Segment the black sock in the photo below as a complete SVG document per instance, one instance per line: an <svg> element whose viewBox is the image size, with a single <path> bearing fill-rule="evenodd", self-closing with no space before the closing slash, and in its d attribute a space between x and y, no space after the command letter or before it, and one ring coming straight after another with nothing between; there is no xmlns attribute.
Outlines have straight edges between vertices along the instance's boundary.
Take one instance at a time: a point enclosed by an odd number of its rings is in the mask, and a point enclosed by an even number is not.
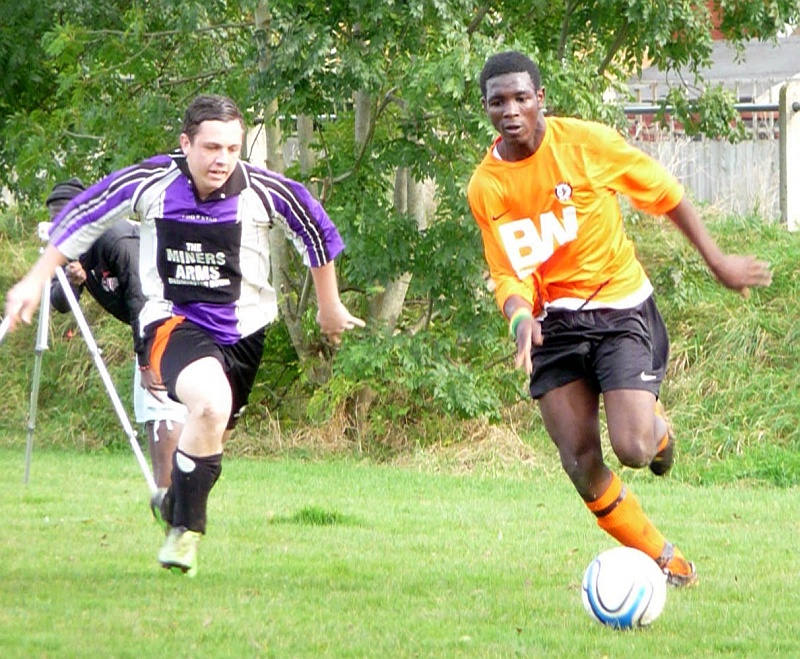
<svg viewBox="0 0 800 659"><path fill-rule="evenodd" d="M183 526L190 530L205 534L206 528L206 514L208 495L216 482L221 472L222 453L208 456L198 457L191 456L178 449L173 456L172 481L172 492L174 499L174 509L171 524L175 527Z"/></svg>

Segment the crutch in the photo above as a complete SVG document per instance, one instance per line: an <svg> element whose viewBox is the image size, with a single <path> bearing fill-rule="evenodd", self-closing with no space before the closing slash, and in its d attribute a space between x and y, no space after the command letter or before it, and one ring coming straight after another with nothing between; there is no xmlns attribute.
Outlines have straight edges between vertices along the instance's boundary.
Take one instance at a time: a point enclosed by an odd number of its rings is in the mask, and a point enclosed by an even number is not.
<svg viewBox="0 0 800 659"><path fill-rule="evenodd" d="M137 441L137 434L131 425L101 356L101 351L95 341L78 302L62 268L57 266L56 275L99 372L116 413L125 431L148 486L152 495L158 490L147 462ZM24 483L28 483L37 410L42 358L44 352L48 347L51 283L48 278L43 289L40 311L35 352L36 356L34 369L27 434ZM39 223L39 236L44 240L48 239L49 223ZM0 332L4 332L3 327L10 323L10 318L6 318L0 326Z"/></svg>
<svg viewBox="0 0 800 659"><path fill-rule="evenodd" d="M11 317L7 315L0 323L0 343L10 327Z"/></svg>
<svg viewBox="0 0 800 659"><path fill-rule="evenodd" d="M43 288L38 321L35 349L35 359L31 390L27 430L25 462L23 481L26 485L29 480L33 442L33 438L36 422L43 353L48 349L48 341L51 282L48 278Z"/></svg>

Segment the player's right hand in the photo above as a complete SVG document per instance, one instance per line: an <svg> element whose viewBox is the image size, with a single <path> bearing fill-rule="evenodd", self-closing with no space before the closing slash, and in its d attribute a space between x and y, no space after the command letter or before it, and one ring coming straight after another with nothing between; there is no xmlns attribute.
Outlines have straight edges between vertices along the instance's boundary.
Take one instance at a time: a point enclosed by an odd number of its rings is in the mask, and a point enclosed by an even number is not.
<svg viewBox="0 0 800 659"><path fill-rule="evenodd" d="M13 330L20 321L30 325L34 313L39 303L42 293L42 287L29 277L26 277L21 280L8 291L5 302L5 317L9 319L9 330Z"/></svg>
<svg viewBox="0 0 800 659"><path fill-rule="evenodd" d="M64 256L54 245L48 245L36 263L20 281L7 292L5 303L5 316L10 319L10 329L14 329L19 321L30 324L34 313L40 301L45 283L51 278L57 266L62 265L67 261Z"/></svg>
<svg viewBox="0 0 800 659"><path fill-rule="evenodd" d="M515 368L523 368L528 376L532 373L532 359L531 354L532 346L542 345L543 340L542 336L541 323L537 320L533 318L523 318L516 327L516 338L517 351L515 357Z"/></svg>

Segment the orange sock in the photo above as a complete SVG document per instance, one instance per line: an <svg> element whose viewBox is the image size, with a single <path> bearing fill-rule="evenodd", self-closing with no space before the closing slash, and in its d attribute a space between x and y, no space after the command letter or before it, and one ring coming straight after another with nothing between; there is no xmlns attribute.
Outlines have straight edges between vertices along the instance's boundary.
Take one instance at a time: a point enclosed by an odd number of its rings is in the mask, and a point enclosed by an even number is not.
<svg viewBox="0 0 800 659"><path fill-rule="evenodd" d="M655 416L661 418L664 422L666 426L665 434L664 435L659 442L657 448L657 452L659 452L665 448L669 441L670 437L670 425L663 407L658 400L655 407Z"/></svg>
<svg viewBox="0 0 800 659"><path fill-rule="evenodd" d="M624 545L638 549L655 559L659 559L667 541L645 514L635 496L627 490L617 475L612 472L612 479L606 491L595 501L585 503L597 518L598 525L606 532Z"/></svg>
<svg viewBox="0 0 800 659"><path fill-rule="evenodd" d="M663 437L660 441L657 447L657 453L663 450L666 446L669 440L669 432L665 432L664 436Z"/></svg>

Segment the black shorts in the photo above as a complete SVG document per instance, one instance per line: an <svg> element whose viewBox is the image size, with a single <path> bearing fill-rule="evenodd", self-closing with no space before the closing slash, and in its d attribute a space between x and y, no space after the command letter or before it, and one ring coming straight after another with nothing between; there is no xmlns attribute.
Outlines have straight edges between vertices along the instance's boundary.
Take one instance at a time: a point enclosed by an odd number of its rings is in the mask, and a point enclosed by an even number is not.
<svg viewBox="0 0 800 659"><path fill-rule="evenodd" d="M549 391L576 380L583 380L599 392L621 389L649 390L658 398L661 383L665 374L669 355L669 340L665 325L652 295L639 306L629 309L604 309L585 311L549 310L542 323L543 345L532 349L533 370L530 380L530 394L536 400Z"/></svg>
<svg viewBox="0 0 800 659"><path fill-rule="evenodd" d="M265 332L264 327L230 345L218 345L208 333L197 325L180 316L176 316L160 323L155 323L146 328L145 337L150 355L151 366L166 387L169 397L179 402L175 389L178 375L191 363L205 357L214 357L220 362L226 375L232 391L232 408L227 427L232 430L246 405L262 358Z"/></svg>

